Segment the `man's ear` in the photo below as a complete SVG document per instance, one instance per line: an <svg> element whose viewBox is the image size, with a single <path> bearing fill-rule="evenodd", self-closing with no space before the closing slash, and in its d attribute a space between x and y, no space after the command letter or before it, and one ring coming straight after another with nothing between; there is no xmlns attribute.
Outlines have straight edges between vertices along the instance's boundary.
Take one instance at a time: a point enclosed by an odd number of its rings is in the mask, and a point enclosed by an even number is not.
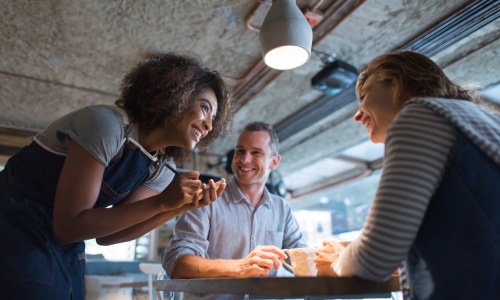
<svg viewBox="0 0 500 300"><path fill-rule="evenodd" d="M278 167L276 166L278 166L281 159L281 156L279 154L275 154L274 156L273 154L272 160L270 166L270 170L272 171Z"/></svg>

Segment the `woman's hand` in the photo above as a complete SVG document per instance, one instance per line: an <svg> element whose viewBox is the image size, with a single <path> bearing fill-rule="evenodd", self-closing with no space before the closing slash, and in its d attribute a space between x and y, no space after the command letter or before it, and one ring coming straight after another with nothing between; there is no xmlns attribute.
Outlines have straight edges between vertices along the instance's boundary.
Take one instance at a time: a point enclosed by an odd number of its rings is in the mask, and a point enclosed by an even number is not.
<svg viewBox="0 0 500 300"><path fill-rule="evenodd" d="M175 176L171 183L166 187L164 191L157 196L161 200L161 205L165 211L176 209L184 206L184 205L192 203L199 195L200 188L202 184L199 179L199 172L194 171L184 173Z"/></svg>
<svg viewBox="0 0 500 300"><path fill-rule="evenodd" d="M341 243L334 240L323 241L323 247L318 249L316 253L316 257L314 259L315 264L318 271L318 276L336 276L332 268L332 263L336 261L340 253L345 247Z"/></svg>
<svg viewBox="0 0 500 300"><path fill-rule="evenodd" d="M200 189L198 190L197 194L193 200L193 202L187 204L192 208L199 208L210 204L220 197L225 189L226 185L226 181L223 177L219 182L215 182L211 178L207 184L202 184Z"/></svg>

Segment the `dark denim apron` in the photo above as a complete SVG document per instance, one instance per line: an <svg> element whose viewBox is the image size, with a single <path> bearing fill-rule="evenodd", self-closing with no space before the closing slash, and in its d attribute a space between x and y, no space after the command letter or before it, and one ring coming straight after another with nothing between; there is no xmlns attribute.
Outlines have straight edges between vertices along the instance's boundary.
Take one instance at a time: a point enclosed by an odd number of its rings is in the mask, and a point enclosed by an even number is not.
<svg viewBox="0 0 500 300"><path fill-rule="evenodd" d="M55 241L52 231L52 216L56 187L65 157L48 152L34 141L10 159L0 175L0 289L0 299L71 299L84 300L85 250L84 241L62 246ZM150 167L153 161L138 148L129 148L125 145L121 157L110 163L105 169L101 189L95 207L104 207L118 204L132 191L148 178Z"/></svg>
<svg viewBox="0 0 500 300"><path fill-rule="evenodd" d="M467 299L500 299L500 166L497 165L460 132L458 132L456 146L453 151L442 183L430 202L424 220L406 261L411 298L415 300L424 299Z"/></svg>

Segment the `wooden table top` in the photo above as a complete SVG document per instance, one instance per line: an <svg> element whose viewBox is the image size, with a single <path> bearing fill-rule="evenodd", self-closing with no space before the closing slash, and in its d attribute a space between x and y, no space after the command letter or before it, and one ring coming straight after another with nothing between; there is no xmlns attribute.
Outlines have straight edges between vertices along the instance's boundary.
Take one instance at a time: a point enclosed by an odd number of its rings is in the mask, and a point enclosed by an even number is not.
<svg viewBox="0 0 500 300"><path fill-rule="evenodd" d="M399 276L394 276L385 282L375 282L353 277L264 277L242 278L221 278L199 279L179 279L159 280L154 283L156 289L160 291L183 292L207 293L220 294L247 294L257 298L261 297L284 298L307 298L311 296L360 296L364 298L375 297L387 297L392 292L400 291Z"/></svg>

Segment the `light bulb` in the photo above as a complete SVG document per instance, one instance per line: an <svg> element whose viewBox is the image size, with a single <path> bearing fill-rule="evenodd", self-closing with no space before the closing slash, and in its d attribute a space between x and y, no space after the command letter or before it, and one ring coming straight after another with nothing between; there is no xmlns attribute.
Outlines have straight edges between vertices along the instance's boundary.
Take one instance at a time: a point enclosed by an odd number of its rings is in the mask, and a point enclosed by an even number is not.
<svg viewBox="0 0 500 300"><path fill-rule="evenodd" d="M271 50L264 56L264 61L269 67L280 70L287 70L295 68L300 66L306 63L309 59L309 54L306 49L299 46L282 46Z"/></svg>

